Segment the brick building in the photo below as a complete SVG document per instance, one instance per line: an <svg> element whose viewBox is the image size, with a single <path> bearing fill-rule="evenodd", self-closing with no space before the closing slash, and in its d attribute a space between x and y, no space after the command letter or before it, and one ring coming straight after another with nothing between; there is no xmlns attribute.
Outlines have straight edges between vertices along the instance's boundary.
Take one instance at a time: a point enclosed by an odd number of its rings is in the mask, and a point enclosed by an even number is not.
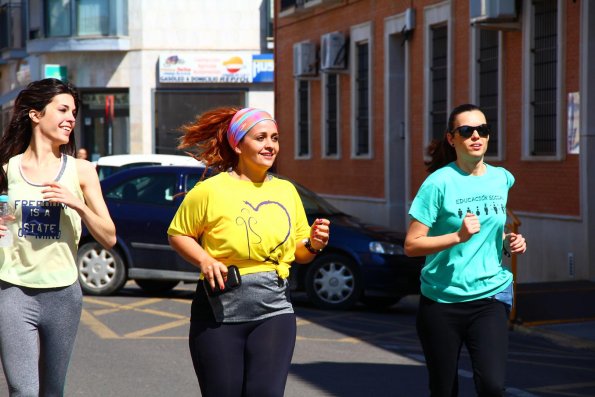
<svg viewBox="0 0 595 397"><path fill-rule="evenodd" d="M509 208L521 221L520 231L527 237L529 252L518 258L518 282L532 282L595 279L595 239L595 76L587 72L595 69L595 4L585 0L367 0L277 0L275 16L275 95L276 117L283 135L278 170L320 193L339 207L372 222L385 224L395 229L407 230L409 204L427 174L424 166L425 150L432 138L442 137L450 110L458 104L472 102L482 107L494 129L486 162L509 169L517 179L509 198Z"/></svg>

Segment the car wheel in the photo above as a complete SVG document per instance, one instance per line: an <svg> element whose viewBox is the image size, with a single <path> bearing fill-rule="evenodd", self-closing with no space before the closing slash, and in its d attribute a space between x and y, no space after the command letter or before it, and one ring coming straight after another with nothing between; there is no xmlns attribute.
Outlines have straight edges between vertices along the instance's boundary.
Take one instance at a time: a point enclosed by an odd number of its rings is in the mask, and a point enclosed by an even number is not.
<svg viewBox="0 0 595 397"><path fill-rule="evenodd" d="M309 267L306 276L306 292L309 299L313 304L321 308L328 309L347 309L352 307L360 298L362 291L362 281L356 264L348 257L342 255L330 254L321 256L315 259Z"/></svg>
<svg viewBox="0 0 595 397"><path fill-rule="evenodd" d="M77 258L77 264L80 284L84 293L91 295L109 295L114 293L120 289L126 282L126 269L123 261L120 255L113 249L107 250L94 241L83 245L79 248Z"/></svg>
<svg viewBox="0 0 595 397"><path fill-rule="evenodd" d="M139 279L135 279L136 284L146 292L153 294L157 294L169 291L176 287L179 283L179 280L159 280Z"/></svg>

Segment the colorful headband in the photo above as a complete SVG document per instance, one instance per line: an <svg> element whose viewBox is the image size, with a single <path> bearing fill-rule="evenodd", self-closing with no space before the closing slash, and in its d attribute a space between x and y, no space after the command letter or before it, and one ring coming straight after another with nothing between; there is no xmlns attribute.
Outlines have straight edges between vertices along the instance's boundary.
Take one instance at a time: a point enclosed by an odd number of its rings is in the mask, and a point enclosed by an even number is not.
<svg viewBox="0 0 595 397"><path fill-rule="evenodd" d="M265 120L270 120L276 123L269 113L263 110L252 108L244 108L236 112L231 121L227 133L227 138L230 145L233 148L237 147L242 138L258 123Z"/></svg>

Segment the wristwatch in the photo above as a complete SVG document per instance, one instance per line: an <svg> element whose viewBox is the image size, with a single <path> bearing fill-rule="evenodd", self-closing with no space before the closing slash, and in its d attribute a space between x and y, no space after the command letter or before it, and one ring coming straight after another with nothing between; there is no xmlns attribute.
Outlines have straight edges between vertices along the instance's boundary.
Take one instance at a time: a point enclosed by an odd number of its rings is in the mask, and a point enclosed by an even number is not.
<svg viewBox="0 0 595 397"><path fill-rule="evenodd" d="M318 250L312 247L310 238L307 238L304 245L307 250L312 254L316 255L322 252L324 248L318 249Z"/></svg>

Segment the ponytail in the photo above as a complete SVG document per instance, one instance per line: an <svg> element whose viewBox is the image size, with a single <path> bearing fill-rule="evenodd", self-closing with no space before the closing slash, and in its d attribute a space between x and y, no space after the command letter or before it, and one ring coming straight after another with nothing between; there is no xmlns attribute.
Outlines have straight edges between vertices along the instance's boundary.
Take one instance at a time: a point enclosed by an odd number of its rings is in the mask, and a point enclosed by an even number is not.
<svg viewBox="0 0 595 397"><path fill-rule="evenodd" d="M450 131L446 131L442 139L434 139L430 144L427 149L427 154L431 157L430 161L425 162L427 172L431 173L444 166L456 160L457 157L455 149L449 143L447 139L447 135Z"/></svg>
<svg viewBox="0 0 595 397"><path fill-rule="evenodd" d="M193 157L210 167L220 171L226 171L236 166L238 162L238 156L228 143L227 136L227 131L233 117L239 109L232 107L223 107L208 111L198 116L194 122L183 125L180 129L184 134L179 141L178 149L185 150Z"/></svg>

